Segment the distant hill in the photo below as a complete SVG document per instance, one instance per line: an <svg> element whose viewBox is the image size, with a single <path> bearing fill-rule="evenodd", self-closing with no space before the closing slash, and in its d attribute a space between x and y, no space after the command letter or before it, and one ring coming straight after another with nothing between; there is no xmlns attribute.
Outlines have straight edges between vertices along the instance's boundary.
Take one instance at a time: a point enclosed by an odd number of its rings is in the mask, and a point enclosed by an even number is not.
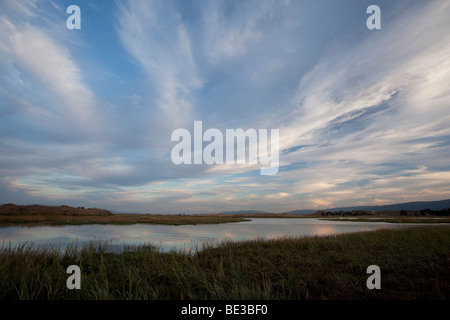
<svg viewBox="0 0 450 320"><path fill-rule="evenodd" d="M356 210L373 211L377 212L380 211L399 211L403 210L410 211L419 211L424 209L439 210L450 208L450 199L445 200L437 201L425 201L402 203L386 205L374 206L359 206L339 207L324 209L304 209L294 210L286 212L282 212L281 214L310 214L314 213L318 211L329 211L333 212L342 211L352 211ZM230 211L220 212L220 214L271 214L271 212L262 211L254 210L241 210L237 211Z"/></svg>
<svg viewBox="0 0 450 320"><path fill-rule="evenodd" d="M309 214L319 211L317 210L306 209L302 210L295 210L287 212L283 212L283 214Z"/></svg>
<svg viewBox="0 0 450 320"><path fill-rule="evenodd" d="M110 211L102 209L92 208L77 207L77 208L64 205L58 206L29 205L2 204L4 205L0 205L0 214L3 215L86 215L107 216L112 215Z"/></svg>
<svg viewBox="0 0 450 320"><path fill-rule="evenodd" d="M429 201L411 202L395 204L375 206L361 206L341 207L325 209L322 211L329 211L333 212L340 211L351 211L355 210L374 211L399 211L403 210L410 211L419 211L424 209L439 210L450 208L450 199L445 200L437 201ZM319 210L295 210L284 213L291 214L309 214L315 212Z"/></svg>
<svg viewBox="0 0 450 320"><path fill-rule="evenodd" d="M220 212L220 214L248 214L255 213L259 214L264 213L269 213L267 212L255 210L241 210L239 211L232 211Z"/></svg>

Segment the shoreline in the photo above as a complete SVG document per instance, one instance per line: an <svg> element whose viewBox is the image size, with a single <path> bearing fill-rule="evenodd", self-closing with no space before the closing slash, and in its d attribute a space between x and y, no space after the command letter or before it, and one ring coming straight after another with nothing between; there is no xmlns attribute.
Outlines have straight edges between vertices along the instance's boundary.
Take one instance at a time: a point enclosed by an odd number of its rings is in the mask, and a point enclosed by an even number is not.
<svg viewBox="0 0 450 320"><path fill-rule="evenodd" d="M210 224L235 223L249 221L253 218L259 218L274 219L278 218L285 219L316 219L326 221L367 222L406 223L433 224L441 224L450 223L450 217L415 217L391 216L387 217L376 215L353 217L340 217L326 218L318 216L306 215L264 214L213 214L191 215L164 215L142 214L113 214L105 216L89 215L40 214L36 215L8 215L0 214L0 227L17 226L55 226L78 225L106 224L117 225L149 224L162 225L187 225Z"/></svg>
<svg viewBox="0 0 450 320"><path fill-rule="evenodd" d="M419 212L409 212L405 215L395 211L385 212L345 212L331 213L319 212L308 214L276 213L239 213L183 214L140 214L112 213L107 210L92 208L86 209L82 207L75 208L67 206L50 207L37 205L23 206L11 204L0 205L0 227L13 226L41 226L46 225L55 226L101 224L126 225L138 224L183 225L234 223L248 221L254 218L276 218L297 219L310 218L334 221L369 222L406 223L450 223L450 216L428 215L419 215Z"/></svg>

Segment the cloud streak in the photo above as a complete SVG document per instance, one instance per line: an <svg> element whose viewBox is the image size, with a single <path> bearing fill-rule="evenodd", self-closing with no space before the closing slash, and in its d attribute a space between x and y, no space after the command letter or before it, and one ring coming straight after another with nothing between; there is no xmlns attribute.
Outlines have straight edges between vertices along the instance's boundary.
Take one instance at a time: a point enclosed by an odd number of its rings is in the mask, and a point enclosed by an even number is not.
<svg viewBox="0 0 450 320"><path fill-rule="evenodd" d="M277 212L307 208L444 199L450 196L449 138L450 68L449 1L399 1L382 5L382 30L372 31L365 27L366 2L347 0L344 4L331 1L316 2L262 1L196 3L185 1L117 1L109 8L80 4L84 21L80 33L66 33L64 11L48 2L6 0L0 6L0 72L0 188L4 195L0 201L33 202L93 206L136 212L207 212L252 209ZM280 129L280 170L276 176L261 177L258 165L174 165L170 159L172 130L182 127L192 131L194 119L203 121L204 128L231 129ZM100 35L106 39L99 48Z"/></svg>

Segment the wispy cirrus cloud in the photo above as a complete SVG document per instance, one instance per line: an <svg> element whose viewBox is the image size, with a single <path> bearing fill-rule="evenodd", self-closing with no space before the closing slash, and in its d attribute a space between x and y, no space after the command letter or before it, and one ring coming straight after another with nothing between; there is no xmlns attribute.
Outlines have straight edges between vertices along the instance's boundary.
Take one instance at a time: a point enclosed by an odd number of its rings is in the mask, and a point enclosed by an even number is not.
<svg viewBox="0 0 450 320"><path fill-rule="evenodd" d="M7 196L0 199L26 199L30 201L91 205L122 210L149 212L207 212L252 209L278 212L296 209L420 200L438 200L449 196L449 114L450 42L448 17L450 6L446 1L402 1L382 3L382 30L368 30L365 25L366 9L371 1L249 1L241 2L219 1L200 3L185 1L117 1L107 6L80 1L84 23L80 32L68 33L65 29L65 11L60 4L50 2L4 0L0 5L0 66L0 171L0 187ZM181 126L191 131L194 120L202 120L205 128L280 129L280 170L274 177L259 176L260 165L206 165L174 166L170 159L170 133Z"/></svg>
<svg viewBox="0 0 450 320"><path fill-rule="evenodd" d="M128 1L126 2L118 2L119 14L119 22L118 33L124 46L143 69L148 77L149 87L155 90L155 95L147 103L158 107L165 116L164 120L169 121L175 125L185 125L187 119L192 120L192 98L191 93L202 86L202 81L198 72L191 45L192 40L180 15L172 3L165 4L161 2Z"/></svg>
<svg viewBox="0 0 450 320"><path fill-rule="evenodd" d="M377 193L391 199L392 189L380 189L379 180L385 173L386 168L393 170L400 168L414 168L426 165L428 173L418 176L416 181L423 185L433 184L431 177L440 173L445 178L450 168L440 160L449 156L447 143L450 131L445 124L449 121L448 104L450 98L448 89L442 85L450 80L449 56L450 52L449 37L443 26L447 24L444 12L450 11L446 2L436 2L434 6L411 9L408 14L386 27L389 31L380 35L369 37L349 50L337 50L324 58L308 73L301 80L293 103L296 107L286 116L281 145L294 151L286 153L282 158L285 163L303 162L311 164L300 170L286 168L287 174L296 176L305 185L302 189L316 190L314 197L328 198L326 190L357 190L347 197L355 198L357 193L366 200ZM391 177L388 181L403 181L403 191L416 188L406 183L413 178L402 179L403 173L399 172ZM441 197L448 195L448 181L444 178L437 182L436 187ZM337 176L353 182L355 186L346 184L333 184ZM414 193L408 199L413 199L418 195ZM398 196L405 197L399 194L402 189L397 188ZM313 181L327 182L317 184ZM433 197L433 193L429 193L428 197ZM438 154L442 157L429 156ZM348 162L351 168L346 169Z"/></svg>
<svg viewBox="0 0 450 320"><path fill-rule="evenodd" d="M101 125L100 120L96 112L96 98L91 89L85 84L83 74L69 50L64 44L62 35L55 35L53 22L43 17L36 11L37 1L26 2L15 2L13 6L9 0L5 4L7 9L0 19L0 26L3 31L0 39L1 47L0 53L8 74L2 79L5 86L21 92L11 92L17 96L27 95L31 98L27 101L31 117L40 117L39 121L49 121L53 125L73 123L79 126L84 123ZM43 99L37 101L30 96L31 90L23 86L14 86L16 81L22 81L12 75L25 75L29 76L28 81L41 88L41 95ZM44 95L45 90L51 91L53 95ZM42 25L37 25L34 21L41 21ZM33 96L38 94L34 91Z"/></svg>

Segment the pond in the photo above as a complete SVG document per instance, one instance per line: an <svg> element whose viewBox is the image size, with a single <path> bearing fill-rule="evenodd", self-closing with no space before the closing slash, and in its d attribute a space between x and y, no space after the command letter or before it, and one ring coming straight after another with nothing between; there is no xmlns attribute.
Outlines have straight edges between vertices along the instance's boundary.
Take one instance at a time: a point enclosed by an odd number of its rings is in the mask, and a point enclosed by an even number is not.
<svg viewBox="0 0 450 320"><path fill-rule="evenodd" d="M270 239L288 236L293 237L300 237L318 235L326 235L374 230L384 228L403 228L408 226L404 224L395 224L380 222L368 222L334 221L305 218L255 218L250 221L235 223L200 225L184 225L180 226L143 224L127 225L89 225L67 226L38 226L30 227L24 226L0 227L0 244L14 247L27 241L31 242L37 246L46 246L51 245L61 249L76 243L79 247L92 241L106 241L111 248L121 248L125 245L151 244L157 246L162 252L167 252L173 249L178 250L188 250L202 249L202 244L219 244L222 240L241 241L259 238Z"/></svg>

